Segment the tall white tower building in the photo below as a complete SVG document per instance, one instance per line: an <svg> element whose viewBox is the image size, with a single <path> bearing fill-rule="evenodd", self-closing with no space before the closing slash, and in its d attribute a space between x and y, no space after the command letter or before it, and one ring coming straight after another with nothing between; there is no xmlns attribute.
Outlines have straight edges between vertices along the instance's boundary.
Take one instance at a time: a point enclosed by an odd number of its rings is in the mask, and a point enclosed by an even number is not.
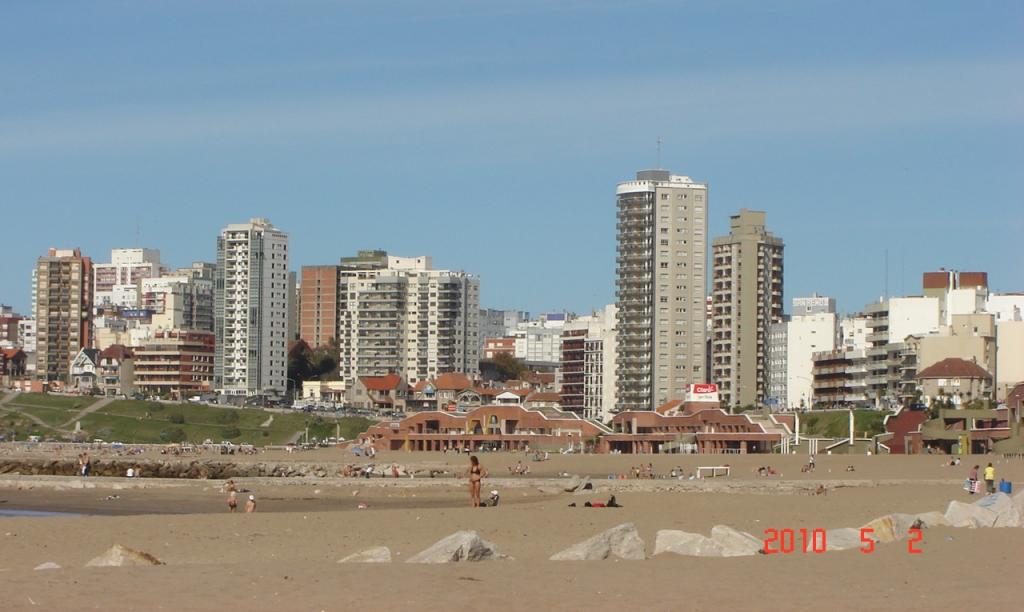
<svg viewBox="0 0 1024 612"><path fill-rule="evenodd" d="M288 290L288 237L264 218L254 218L247 223L229 225L222 230L217 241L214 310L216 343L214 385L219 392L229 395L281 395L287 391L287 337L289 300L293 299Z"/></svg>
<svg viewBox="0 0 1024 612"><path fill-rule="evenodd" d="M617 410L650 410L672 399L684 397L687 385L707 382L705 368L707 228L707 186L662 169L637 172L636 180L619 183L617 190L617 309Z"/></svg>

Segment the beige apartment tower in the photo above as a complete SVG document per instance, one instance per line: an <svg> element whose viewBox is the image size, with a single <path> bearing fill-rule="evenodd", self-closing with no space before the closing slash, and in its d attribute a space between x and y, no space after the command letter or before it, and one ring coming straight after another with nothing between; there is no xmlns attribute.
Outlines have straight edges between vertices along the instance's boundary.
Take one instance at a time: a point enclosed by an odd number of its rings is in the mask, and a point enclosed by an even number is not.
<svg viewBox="0 0 1024 612"><path fill-rule="evenodd" d="M617 188L617 402L617 410L650 410L670 400L683 398L687 385L706 382L705 361L705 319L707 202L708 186L663 170L638 171L636 180L620 183Z"/></svg>
<svg viewBox="0 0 1024 612"><path fill-rule="evenodd" d="M741 209L740 214L730 216L730 232L728 236L715 238L712 244L712 295L713 299L712 342L712 381L718 384L722 405L730 407L761 404L765 400L768 377L767 345L770 325L781 321L783 316L783 241L766 230L766 212Z"/></svg>
<svg viewBox="0 0 1024 612"><path fill-rule="evenodd" d="M69 383L70 364L82 348L91 348L92 320L92 263L90 257L83 257L79 249L58 249L51 248L46 256L40 257L37 262L34 302L37 331L36 376L43 381Z"/></svg>

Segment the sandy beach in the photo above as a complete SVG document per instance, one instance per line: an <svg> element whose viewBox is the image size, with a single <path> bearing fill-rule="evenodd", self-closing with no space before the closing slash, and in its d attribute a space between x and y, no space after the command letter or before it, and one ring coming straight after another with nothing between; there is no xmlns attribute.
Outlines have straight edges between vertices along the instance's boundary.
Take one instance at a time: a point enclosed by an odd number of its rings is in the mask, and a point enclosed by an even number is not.
<svg viewBox="0 0 1024 612"><path fill-rule="evenodd" d="M531 477L510 477L507 470L523 456L485 453L480 459L493 475L483 485L502 492L498 508L472 509L462 480L454 477L382 479L238 479L238 486L258 496L257 513L228 515L222 481L24 476L0 477L0 511L41 510L76 513L82 516L0 517L4 551L0 567L6 609L212 609L243 606L252 610L301 610L378 609L412 605L421 609L590 610L771 609L824 605L837 610L910 609L940 610L979 604L1017 606L1021 603L1012 576L1023 555L1024 529L926 529L919 554L908 554L906 541L879 545L873 554L851 551L728 558L697 558L666 554L640 561L549 561L550 555L622 522L635 523L651 555L657 530L674 529L707 534L713 525L725 524L761 537L765 529L858 527L885 513L944 510L950 500L977 501L960 488L970 464L995 462L999 477L1024 483L1024 460L969 456L959 467L947 467L942 456L819 456L813 474L799 471L805 458L770 456L562 456L531 464ZM461 528L475 530L513 559L432 566L406 564L402 561ZM678 465L688 472L701 465L731 464L731 477L696 481L667 479L607 480L607 474L625 473L641 460L662 476ZM87 568L83 565L115 543L148 552L167 564L155 567ZM465 456L397 453L377 456L376 463L442 467L455 474L465 469ZM395 559L391 564L337 564L340 558L371 546L389 546ZM595 489L578 493L559 492L566 472L592 476ZM341 451L326 448L291 459L342 464L352 459ZM605 501L613 493L623 508L584 508L584 501ZM754 470L769 461L779 476L760 478ZM47 561L63 569L33 571ZM826 495L812 494L819 483L829 489ZM288 460L258 456L238 460Z"/></svg>

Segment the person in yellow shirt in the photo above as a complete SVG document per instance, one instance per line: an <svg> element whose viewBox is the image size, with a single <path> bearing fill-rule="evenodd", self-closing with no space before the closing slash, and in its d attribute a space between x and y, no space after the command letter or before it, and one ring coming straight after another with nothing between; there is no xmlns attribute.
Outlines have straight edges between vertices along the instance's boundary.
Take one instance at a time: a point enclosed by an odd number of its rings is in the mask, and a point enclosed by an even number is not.
<svg viewBox="0 0 1024 612"><path fill-rule="evenodd" d="M984 471L984 481L985 479L987 493L992 494L996 492L995 485L995 469L991 463L988 464Z"/></svg>

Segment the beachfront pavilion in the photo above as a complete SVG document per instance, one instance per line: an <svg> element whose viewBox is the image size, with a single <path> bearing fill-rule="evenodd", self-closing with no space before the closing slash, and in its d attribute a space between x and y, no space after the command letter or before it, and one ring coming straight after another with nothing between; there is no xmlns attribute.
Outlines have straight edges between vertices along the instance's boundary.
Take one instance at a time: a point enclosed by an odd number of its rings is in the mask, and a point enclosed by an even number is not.
<svg viewBox="0 0 1024 612"><path fill-rule="evenodd" d="M459 450L473 452L485 448L492 450L519 451L529 448L535 450L581 449L588 444L593 445L599 436L610 432L607 427L581 418L574 414L554 409L527 409L520 405L489 405L477 408L465 413L434 411L417 413L400 420L385 421L371 427L358 438L361 444L371 444L380 449L414 451L428 451Z"/></svg>
<svg viewBox="0 0 1024 612"><path fill-rule="evenodd" d="M769 453L792 433L788 424L772 416L740 414L732 415L717 407L708 407L710 403L673 401L659 407L654 411L626 411L614 416L611 423L612 432L601 437L600 451L638 454L683 452L706 453Z"/></svg>

